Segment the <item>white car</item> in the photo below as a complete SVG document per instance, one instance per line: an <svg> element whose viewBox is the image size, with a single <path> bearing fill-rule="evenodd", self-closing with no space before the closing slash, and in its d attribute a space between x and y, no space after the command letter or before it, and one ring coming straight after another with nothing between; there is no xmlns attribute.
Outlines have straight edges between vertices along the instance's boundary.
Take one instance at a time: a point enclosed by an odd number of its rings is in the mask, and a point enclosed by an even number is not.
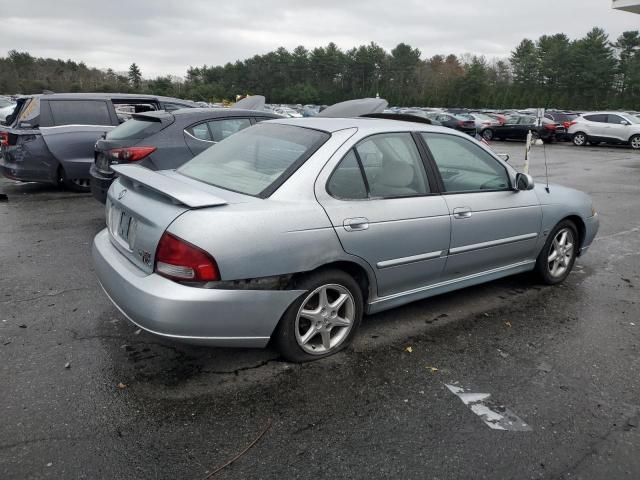
<svg viewBox="0 0 640 480"><path fill-rule="evenodd" d="M634 115L624 112L592 112L583 115L575 119L571 124L568 132L575 145L579 146L583 146L589 143L595 145L604 142L608 143L629 144L634 150L640 150L640 119Z"/></svg>

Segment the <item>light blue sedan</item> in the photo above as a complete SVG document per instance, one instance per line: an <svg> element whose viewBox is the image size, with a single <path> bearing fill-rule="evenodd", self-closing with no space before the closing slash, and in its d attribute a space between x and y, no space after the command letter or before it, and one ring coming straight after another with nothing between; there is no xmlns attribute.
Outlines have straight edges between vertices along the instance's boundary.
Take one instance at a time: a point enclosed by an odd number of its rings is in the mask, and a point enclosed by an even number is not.
<svg viewBox="0 0 640 480"><path fill-rule="evenodd" d="M309 361L333 354L349 345L364 314L378 312L431 296L533 269L548 285L564 281L578 257L590 247L600 225L589 195L559 185L535 186L532 177L517 172L478 141L451 129L390 119L303 118L267 121L243 130L198 155L176 171L152 171L136 165L115 166L120 177L109 189L107 205L107 228L96 236L93 247L94 268L107 295L131 322L152 333L179 340L215 346L263 347L272 339L287 360Z"/></svg>

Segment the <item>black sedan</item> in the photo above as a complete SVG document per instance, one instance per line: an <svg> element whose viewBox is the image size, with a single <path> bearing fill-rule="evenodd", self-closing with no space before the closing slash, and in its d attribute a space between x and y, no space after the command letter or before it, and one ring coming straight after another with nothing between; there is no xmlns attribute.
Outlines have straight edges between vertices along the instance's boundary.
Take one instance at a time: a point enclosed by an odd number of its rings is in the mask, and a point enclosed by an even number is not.
<svg viewBox="0 0 640 480"><path fill-rule="evenodd" d="M214 144L233 134L258 122L281 117L269 112L257 110L197 108L175 110L171 112L161 111L133 114L132 118L111 131L97 141L95 148L95 160L90 169L91 183L91 190L95 198L105 204L107 191L116 176L110 165L134 162L153 170L175 169Z"/></svg>
<svg viewBox="0 0 640 480"><path fill-rule="evenodd" d="M503 140L510 139L525 140L529 131L533 132L535 136L541 139L545 142L553 142L557 135L563 135L566 131L565 127L554 122L546 118L542 118L542 126L537 126L536 116L512 116L508 117L503 125L489 127L482 129L480 133L483 138L488 141L493 140Z"/></svg>
<svg viewBox="0 0 640 480"><path fill-rule="evenodd" d="M431 120L435 120L440 125L458 130L468 134L469 135L474 136L477 134L475 120L471 117L461 114L457 115L443 112L427 112L426 117Z"/></svg>

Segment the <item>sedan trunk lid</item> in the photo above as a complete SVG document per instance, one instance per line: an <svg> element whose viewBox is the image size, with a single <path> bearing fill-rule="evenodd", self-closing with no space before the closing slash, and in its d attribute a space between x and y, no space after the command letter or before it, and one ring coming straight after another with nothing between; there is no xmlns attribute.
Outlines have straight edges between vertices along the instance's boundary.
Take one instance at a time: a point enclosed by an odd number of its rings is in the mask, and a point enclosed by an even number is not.
<svg viewBox="0 0 640 480"><path fill-rule="evenodd" d="M190 209L212 207L222 207L228 203L227 199L222 198L213 192L214 188L171 172L156 172L137 165L120 165L112 167L120 177L110 188L106 204L107 226L113 243L123 255L146 273L153 273L157 245L164 232L175 219ZM238 194L230 194L230 201Z"/></svg>

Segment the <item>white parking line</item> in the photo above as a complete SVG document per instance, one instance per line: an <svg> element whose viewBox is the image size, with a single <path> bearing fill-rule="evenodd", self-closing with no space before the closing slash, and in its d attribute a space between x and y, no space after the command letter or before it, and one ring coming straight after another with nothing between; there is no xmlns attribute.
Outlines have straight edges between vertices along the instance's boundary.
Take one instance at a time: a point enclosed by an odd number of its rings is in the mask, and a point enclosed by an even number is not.
<svg viewBox="0 0 640 480"><path fill-rule="evenodd" d="M532 428L510 410L503 405L498 404L490 400L491 394L485 393L473 393L458 385L448 384L444 385L454 394L477 415L481 418L486 425L495 430L522 431L532 431Z"/></svg>

